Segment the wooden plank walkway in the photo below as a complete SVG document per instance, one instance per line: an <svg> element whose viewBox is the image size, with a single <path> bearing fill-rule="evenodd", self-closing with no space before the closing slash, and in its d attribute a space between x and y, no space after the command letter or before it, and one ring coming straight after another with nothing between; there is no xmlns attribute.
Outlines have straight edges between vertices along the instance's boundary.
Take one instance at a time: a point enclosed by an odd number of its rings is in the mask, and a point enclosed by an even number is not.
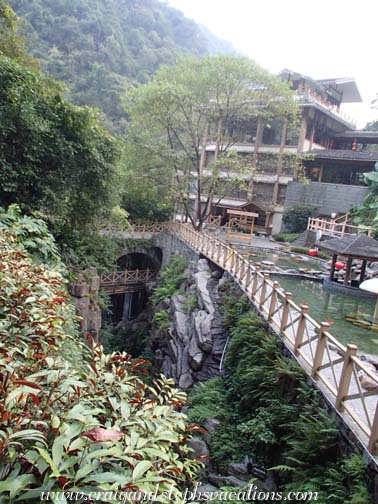
<svg viewBox="0 0 378 504"><path fill-rule="evenodd" d="M177 223L167 223L157 225L156 230L149 224L148 232L152 234L162 232L172 233L197 252L206 257L230 274L270 326L296 358L298 362L342 419L358 438L367 451L373 456L378 455L378 375L370 370L357 355L357 347L351 344L345 347L330 333L328 322L316 322L309 314L309 307L305 305L298 306L292 299L292 294L283 290L277 282L270 279L268 274L261 273L259 267L244 257L230 245L212 236L196 231L189 225ZM371 391L362 388L359 377L360 373L368 377L372 385Z"/></svg>

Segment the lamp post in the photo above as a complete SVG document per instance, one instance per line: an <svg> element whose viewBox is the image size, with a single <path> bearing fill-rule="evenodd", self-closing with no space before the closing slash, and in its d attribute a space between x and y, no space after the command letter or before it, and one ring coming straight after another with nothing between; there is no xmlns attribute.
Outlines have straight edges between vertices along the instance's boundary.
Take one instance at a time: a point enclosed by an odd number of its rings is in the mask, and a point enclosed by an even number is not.
<svg viewBox="0 0 378 504"><path fill-rule="evenodd" d="M378 278L374 278L366 280L360 284L359 288L365 291L367 291L373 293L377 295L377 298L373 316L373 324L377 324L378 322Z"/></svg>

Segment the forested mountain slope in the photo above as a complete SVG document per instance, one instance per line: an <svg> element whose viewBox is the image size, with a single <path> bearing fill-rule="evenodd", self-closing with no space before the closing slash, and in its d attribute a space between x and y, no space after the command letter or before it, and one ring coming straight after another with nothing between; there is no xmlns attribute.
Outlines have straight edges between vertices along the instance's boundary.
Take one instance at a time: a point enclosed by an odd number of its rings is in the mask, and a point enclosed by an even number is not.
<svg viewBox="0 0 378 504"><path fill-rule="evenodd" d="M214 37L180 12L157 0L10 0L9 2L19 16L23 17L26 21L32 54L42 61L44 69L57 78L67 83L70 90L70 96L76 103L99 107L119 128L123 120L121 97L129 82L145 82L161 64L173 63L177 54L182 52L200 56L219 48L232 52L232 47Z"/></svg>

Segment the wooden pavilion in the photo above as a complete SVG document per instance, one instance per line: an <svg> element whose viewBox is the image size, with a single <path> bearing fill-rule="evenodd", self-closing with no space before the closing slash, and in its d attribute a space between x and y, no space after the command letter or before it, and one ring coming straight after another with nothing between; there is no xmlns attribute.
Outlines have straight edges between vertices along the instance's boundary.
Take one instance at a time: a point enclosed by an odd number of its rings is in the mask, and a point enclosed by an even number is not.
<svg viewBox="0 0 378 504"><path fill-rule="evenodd" d="M255 218L258 218L259 214L258 213L236 210L231 209L227 209L228 219L226 231L226 241L229 242L233 239L240 240L247 240L251 243L253 236Z"/></svg>
<svg viewBox="0 0 378 504"><path fill-rule="evenodd" d="M319 248L332 254L332 259L329 280L333 282L338 281L335 277L336 262L339 256L346 258L345 273L343 283L344 286L358 287L365 280L367 261L378 261L378 241L364 234L356 234L327 240L318 244ZM361 260L361 265L357 279L352 279L352 268L354 259Z"/></svg>

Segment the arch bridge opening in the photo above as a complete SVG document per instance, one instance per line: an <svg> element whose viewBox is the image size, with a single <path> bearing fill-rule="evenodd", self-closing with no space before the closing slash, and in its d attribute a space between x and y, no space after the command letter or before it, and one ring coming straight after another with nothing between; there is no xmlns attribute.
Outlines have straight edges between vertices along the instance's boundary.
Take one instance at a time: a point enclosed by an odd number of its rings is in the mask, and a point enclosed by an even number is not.
<svg viewBox="0 0 378 504"><path fill-rule="evenodd" d="M119 257L117 264L117 270L108 274L102 275L101 287L110 295L110 313L106 317L109 322L115 325L123 321L124 322L135 319L145 308L148 302L151 286L159 271L162 263L163 253L161 249L157 247L153 247L148 251L136 250L128 252Z"/></svg>

